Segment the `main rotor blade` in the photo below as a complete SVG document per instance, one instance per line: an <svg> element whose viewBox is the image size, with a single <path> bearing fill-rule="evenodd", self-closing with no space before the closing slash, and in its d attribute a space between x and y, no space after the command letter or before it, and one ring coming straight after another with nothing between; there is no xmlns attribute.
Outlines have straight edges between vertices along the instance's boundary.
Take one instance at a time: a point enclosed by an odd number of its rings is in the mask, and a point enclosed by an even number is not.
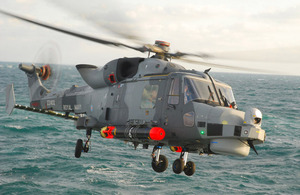
<svg viewBox="0 0 300 195"><path fill-rule="evenodd" d="M300 59L300 46L298 45L299 46L294 46L277 48L261 49L242 51L215 52L212 58L219 59L229 60L250 61L257 62L286 63L299 63Z"/></svg>
<svg viewBox="0 0 300 195"><path fill-rule="evenodd" d="M206 53L201 53L195 54L191 53L177 52L175 53L168 53L169 56L175 59L178 59L184 56L200 57L201 58L213 58L215 57L211 55Z"/></svg>
<svg viewBox="0 0 300 195"><path fill-rule="evenodd" d="M244 67L240 67L228 65L224 65L212 63L208 62L198 61L190 59L182 58L178 58L178 60L179 60L190 63L195 64L211 67L226 69L233 70L237 70L250 72L265 73L278 73L273 71L268 70L258 69Z"/></svg>
<svg viewBox="0 0 300 195"><path fill-rule="evenodd" d="M260 49L244 51L239 51L217 52L212 53L214 54L202 53L189 53L177 52L173 54L167 54L174 59L186 56L197 57L204 59L227 60L241 61L250 62L256 62L279 63L299 63L300 59L299 57L300 55L300 46L295 46L291 47L274 48L266 49Z"/></svg>
<svg viewBox="0 0 300 195"><path fill-rule="evenodd" d="M75 32L50 25L30 19L13 14L2 10L0 10L0 13L26 22L34 24L40 26L56 31L66 34L76 37L80 38L94 42L106 45L111 45L119 47L124 47L138 51L143 52L147 51L147 49L143 47L135 47L131 46L121 43L110 41L94 37L87 35L82 34Z"/></svg>
<svg viewBox="0 0 300 195"><path fill-rule="evenodd" d="M59 1L50 1L53 5L57 6L67 12L73 16L84 20L90 24L98 28L107 30L112 33L120 37L124 38L140 45L143 41L143 37L136 34L135 24L127 17L126 18L126 13L121 12L114 14L114 18L112 20L110 13L103 11L105 12L94 11L99 7L96 7L100 4L92 5L91 3L87 4L86 2L82 1L73 1L71 5L68 1L61 0Z"/></svg>

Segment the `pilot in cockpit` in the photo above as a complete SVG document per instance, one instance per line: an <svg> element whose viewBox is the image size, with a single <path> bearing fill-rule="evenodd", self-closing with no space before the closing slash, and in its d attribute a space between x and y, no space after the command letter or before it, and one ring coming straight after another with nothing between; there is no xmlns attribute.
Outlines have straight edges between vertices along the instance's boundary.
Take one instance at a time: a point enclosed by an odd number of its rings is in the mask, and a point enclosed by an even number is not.
<svg viewBox="0 0 300 195"><path fill-rule="evenodd" d="M193 94L193 90L191 90L187 83L185 83L184 90L184 104L188 103L189 101L193 100L194 96Z"/></svg>

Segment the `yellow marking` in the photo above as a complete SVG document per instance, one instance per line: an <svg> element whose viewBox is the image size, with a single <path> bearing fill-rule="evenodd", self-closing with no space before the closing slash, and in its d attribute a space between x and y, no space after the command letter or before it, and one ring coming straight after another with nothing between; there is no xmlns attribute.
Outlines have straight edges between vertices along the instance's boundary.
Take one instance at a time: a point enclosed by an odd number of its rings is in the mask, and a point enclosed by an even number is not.
<svg viewBox="0 0 300 195"><path fill-rule="evenodd" d="M256 117L256 115L253 115L253 117Z"/></svg>
<svg viewBox="0 0 300 195"><path fill-rule="evenodd" d="M167 76L171 73L163 75L152 75L142 76L145 77L158 77L163 76Z"/></svg>
<svg viewBox="0 0 300 195"><path fill-rule="evenodd" d="M227 125L228 123L228 121L224 120L222 122L223 125Z"/></svg>
<svg viewBox="0 0 300 195"><path fill-rule="evenodd" d="M256 131L256 133L260 133L260 131Z"/></svg>
<svg viewBox="0 0 300 195"><path fill-rule="evenodd" d="M100 133L101 137L106 138L107 137L105 133L103 131L107 130L107 126L103 127L102 127L100 131Z"/></svg>
<svg viewBox="0 0 300 195"><path fill-rule="evenodd" d="M245 121L242 123L246 124L248 122Z"/></svg>
<svg viewBox="0 0 300 195"><path fill-rule="evenodd" d="M108 129L107 128L107 126L103 127L102 126L101 131Z"/></svg>
<svg viewBox="0 0 300 195"><path fill-rule="evenodd" d="M170 150L173 152L175 152L176 151L174 146L170 146Z"/></svg>

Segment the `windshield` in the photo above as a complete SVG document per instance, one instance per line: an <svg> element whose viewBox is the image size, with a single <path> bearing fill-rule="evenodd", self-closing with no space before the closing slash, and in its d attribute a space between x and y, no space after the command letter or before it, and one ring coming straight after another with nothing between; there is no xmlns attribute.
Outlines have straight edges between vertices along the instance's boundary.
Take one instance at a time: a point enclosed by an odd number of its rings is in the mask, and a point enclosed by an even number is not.
<svg viewBox="0 0 300 195"><path fill-rule="evenodd" d="M205 79L194 77L185 77L184 80L184 102L185 104L189 102L190 101L199 101L205 103L219 105L218 96L220 99L220 103L221 101L222 106L230 107L230 105L234 102L235 102L231 87L225 84L217 82L215 84L217 91L218 94L216 94L215 90L211 82Z"/></svg>
<svg viewBox="0 0 300 195"><path fill-rule="evenodd" d="M231 107L229 106L235 107L235 101L233 93L231 87L228 86L224 84L216 84L216 87L219 94L219 96L223 105L227 107Z"/></svg>
<svg viewBox="0 0 300 195"><path fill-rule="evenodd" d="M191 77L185 77L184 80L184 102L185 104L189 102L190 101L196 100L200 100L212 102L218 102L217 98L214 92L213 86L212 86L211 82L208 81L204 79Z"/></svg>

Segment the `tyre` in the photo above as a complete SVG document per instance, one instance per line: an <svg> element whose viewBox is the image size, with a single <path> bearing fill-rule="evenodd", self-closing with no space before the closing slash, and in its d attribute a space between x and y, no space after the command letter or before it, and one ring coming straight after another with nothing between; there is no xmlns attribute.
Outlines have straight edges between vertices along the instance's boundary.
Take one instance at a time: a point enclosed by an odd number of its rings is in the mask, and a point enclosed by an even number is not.
<svg viewBox="0 0 300 195"><path fill-rule="evenodd" d="M187 161L185 168L184 169L184 173L188 176L190 176L194 174L196 169L195 164L194 162L190 161L188 163Z"/></svg>
<svg viewBox="0 0 300 195"><path fill-rule="evenodd" d="M155 159L156 157L153 158L152 162L152 166L153 170L160 173L160 172L164 172L167 169L168 165L168 160L166 156L162 155L159 156L159 160L157 163Z"/></svg>
<svg viewBox="0 0 300 195"><path fill-rule="evenodd" d="M76 145L75 152L75 156L76 158L80 158L82 150L83 150L83 143L82 139L78 139Z"/></svg>
<svg viewBox="0 0 300 195"><path fill-rule="evenodd" d="M173 172L177 174L180 174L184 169L184 161L181 159L176 159L173 164Z"/></svg>

